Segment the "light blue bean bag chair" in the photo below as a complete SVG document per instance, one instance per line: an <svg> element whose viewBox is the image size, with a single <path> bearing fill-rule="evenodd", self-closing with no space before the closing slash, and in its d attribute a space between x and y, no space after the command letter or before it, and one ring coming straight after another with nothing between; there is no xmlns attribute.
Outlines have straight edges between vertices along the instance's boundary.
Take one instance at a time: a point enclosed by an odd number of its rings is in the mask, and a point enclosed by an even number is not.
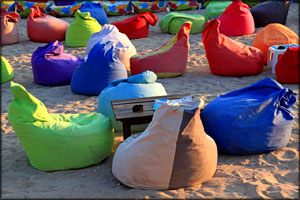
<svg viewBox="0 0 300 200"><path fill-rule="evenodd" d="M167 95L166 91L161 83L156 83L157 76L154 72L150 71L146 71L140 74L132 76L126 79L122 79L114 81L106 88L101 92L98 98L98 112L110 118L113 124L113 126L116 132L122 131L122 123L115 120L114 114L111 105L110 101L115 100L146 97ZM133 132L143 131L148 125L135 125L130 127Z"/></svg>

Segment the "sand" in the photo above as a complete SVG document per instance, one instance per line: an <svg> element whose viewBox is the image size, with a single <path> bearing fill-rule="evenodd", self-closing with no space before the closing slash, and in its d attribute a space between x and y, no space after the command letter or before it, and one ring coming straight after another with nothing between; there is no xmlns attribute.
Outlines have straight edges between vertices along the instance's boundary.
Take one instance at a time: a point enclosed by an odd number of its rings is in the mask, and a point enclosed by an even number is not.
<svg viewBox="0 0 300 200"><path fill-rule="evenodd" d="M2 142L1 149L2 179L1 198L136 198L251 198L273 198L277 199L286 198L298 198L299 190L299 100L293 107L295 114L291 139L286 147L266 154L247 156L233 156L219 155L217 170L212 178L198 186L173 190L145 190L129 188L120 183L113 175L111 171L113 154L101 163L84 169L49 172L39 171L31 166L20 142L9 123L7 117L8 107L13 98L10 88L10 82L1 85L1 136ZM18 44L2 47L2 54L11 64L15 74L13 81L21 84L32 94L43 102L51 113L82 113L97 112L97 96L90 97L76 94L72 92L69 85L53 87L42 86L34 83L31 66L31 56L36 48L46 44L32 42L27 38L26 19L22 19L18 24L20 40ZM214 75L210 72L202 41L202 34L190 35L190 52L187 70L182 77L158 79L164 86L169 94L185 93L200 94L206 104L220 95L252 84L267 77L276 78L266 66L261 74L255 76L239 77L223 77ZM149 37L131 41L139 52L157 48L174 36L173 35L161 32L158 25L150 28ZM298 4L292 4L288 16L286 26L292 29L299 35L299 13ZM251 35L230 38L251 45L259 28ZM65 52L82 57L86 48L69 48L65 46ZM283 84L299 94L299 85ZM109 17L110 22L119 21L129 16L120 16L118 17ZM116 141L122 139L122 133L116 133ZM163 17L166 12L156 13L159 19ZM199 13L199 11L183 11L187 13ZM73 18L62 18L70 23ZM204 11L200 10L200 14L204 15Z"/></svg>

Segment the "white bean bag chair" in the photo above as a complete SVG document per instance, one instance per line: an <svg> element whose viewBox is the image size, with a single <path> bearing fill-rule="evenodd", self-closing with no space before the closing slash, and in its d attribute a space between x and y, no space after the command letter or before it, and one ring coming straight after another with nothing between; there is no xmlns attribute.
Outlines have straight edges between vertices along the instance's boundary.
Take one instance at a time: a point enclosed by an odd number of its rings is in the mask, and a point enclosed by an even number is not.
<svg viewBox="0 0 300 200"><path fill-rule="evenodd" d="M194 99L190 101L183 101L179 104L162 104L155 112L152 121L144 132L133 135L129 137L119 145L114 155L112 166L112 173L122 183L130 187L144 189L174 189L199 184L209 179L214 175L217 164L217 148L214 140L205 134L200 115L200 110L204 102L199 99Z"/></svg>

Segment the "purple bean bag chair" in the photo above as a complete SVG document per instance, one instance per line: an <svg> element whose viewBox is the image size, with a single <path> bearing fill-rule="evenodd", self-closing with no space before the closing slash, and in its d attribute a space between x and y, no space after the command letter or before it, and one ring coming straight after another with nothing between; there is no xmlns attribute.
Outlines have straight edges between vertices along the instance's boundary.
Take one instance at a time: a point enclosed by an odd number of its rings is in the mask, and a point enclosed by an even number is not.
<svg viewBox="0 0 300 200"><path fill-rule="evenodd" d="M72 77L74 71L77 66L83 63L83 58L77 57L70 54L63 53L64 47L58 40L51 42L44 46L38 48L32 55L31 61L34 80L38 84L51 86L64 85L70 84Z"/></svg>

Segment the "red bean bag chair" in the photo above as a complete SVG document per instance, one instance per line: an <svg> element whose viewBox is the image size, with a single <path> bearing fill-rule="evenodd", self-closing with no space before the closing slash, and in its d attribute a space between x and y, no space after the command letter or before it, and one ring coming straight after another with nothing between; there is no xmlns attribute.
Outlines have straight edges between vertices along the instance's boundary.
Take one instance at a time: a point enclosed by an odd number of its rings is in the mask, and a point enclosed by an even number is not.
<svg viewBox="0 0 300 200"><path fill-rule="evenodd" d="M30 8L31 12L27 20L27 33L30 40L37 42L42 42L46 43L51 42L56 40L61 41L65 40L65 35L67 30L70 24L65 21L46 14L42 12L38 6L34 5L34 6Z"/></svg>
<svg viewBox="0 0 300 200"><path fill-rule="evenodd" d="M236 36L252 34L255 30L255 26L253 17L247 4L244 3L240 1L233 1L233 3L229 5L226 9L218 19L219 19L221 23L220 26L220 33L221 33L227 36Z"/></svg>
<svg viewBox="0 0 300 200"><path fill-rule="evenodd" d="M204 29L202 38L206 53L207 58L211 72L216 75L229 76L239 76L254 75L260 73L263 69L264 65L263 60L263 52L255 47L245 45L245 44L235 41L222 34L219 32L220 22L217 18L216 20L208 21Z"/></svg>
<svg viewBox="0 0 300 200"><path fill-rule="evenodd" d="M150 25L155 26L157 22L157 16L153 13L149 12L145 12L131 17L121 21L112 23L114 25L118 28L120 32L126 34L130 40L131 39L144 38L148 36L149 24L152 24Z"/></svg>
<svg viewBox="0 0 300 200"><path fill-rule="evenodd" d="M294 31L283 25L278 23L271 23L273 24L269 24L262 29L257 33L253 42L253 46L262 50L264 54L264 63L267 64L267 60L268 50L270 46L279 45L295 44L299 44L299 38L297 34Z"/></svg>
<svg viewBox="0 0 300 200"><path fill-rule="evenodd" d="M279 59L275 67L275 71L276 77L278 82L282 83L291 84L298 84L299 82L299 47L289 47L285 52Z"/></svg>
<svg viewBox="0 0 300 200"><path fill-rule="evenodd" d="M192 24L191 22L185 22L181 28L175 36L170 40L159 48L145 52L139 53L135 55L130 58L130 67L132 75L139 74L147 70L155 72L157 76L161 78L166 77L172 77L179 76L183 74L187 66L188 57L189 51L189 34Z"/></svg>
<svg viewBox="0 0 300 200"><path fill-rule="evenodd" d="M20 18L20 16L18 13L14 12L8 12L4 13L1 13L1 45L7 45L17 43L19 42L19 38L18 29L16 23L19 22Z"/></svg>

